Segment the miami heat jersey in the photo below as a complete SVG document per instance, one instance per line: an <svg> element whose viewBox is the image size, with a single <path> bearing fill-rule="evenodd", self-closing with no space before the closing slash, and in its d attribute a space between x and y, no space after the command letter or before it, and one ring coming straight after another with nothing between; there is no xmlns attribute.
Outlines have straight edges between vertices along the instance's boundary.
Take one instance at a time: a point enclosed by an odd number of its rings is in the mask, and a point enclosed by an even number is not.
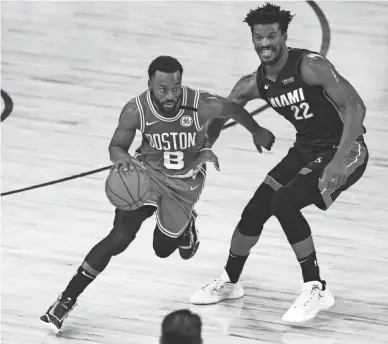
<svg viewBox="0 0 388 344"><path fill-rule="evenodd" d="M289 48L289 56L287 62L274 82L265 78L262 64L257 71L257 84L261 97L278 113L286 118L295 128L297 132L297 136L296 140L307 148L318 149L332 148L338 145L340 141L343 129L343 122L337 109L325 94L322 88L310 86L304 82L298 72L299 65L304 55L312 53L317 54L309 50Z"/></svg>
<svg viewBox="0 0 388 344"><path fill-rule="evenodd" d="M179 112L172 118L165 117L158 113L152 102L151 96L148 90L135 99L140 113L141 123L141 130L143 137L141 146L138 151L152 168L171 176L184 176L195 167L193 163L196 156L203 147L205 136L205 131L204 126L206 122L197 111L198 103L201 92L182 85L182 103Z"/></svg>

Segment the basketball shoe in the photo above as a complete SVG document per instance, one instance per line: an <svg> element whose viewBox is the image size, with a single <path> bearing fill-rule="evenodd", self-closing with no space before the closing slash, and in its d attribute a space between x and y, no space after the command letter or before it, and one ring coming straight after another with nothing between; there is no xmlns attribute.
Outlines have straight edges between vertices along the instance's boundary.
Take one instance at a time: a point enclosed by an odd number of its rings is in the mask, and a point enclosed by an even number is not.
<svg viewBox="0 0 388 344"><path fill-rule="evenodd" d="M329 308L335 304L335 300L331 293L326 286L326 282L324 281L321 282L317 281L311 281L303 284L303 288L299 297L295 301L286 313L283 315L282 320L289 323L298 323L307 321L313 319L317 314L321 310Z"/></svg>
<svg viewBox="0 0 388 344"><path fill-rule="evenodd" d="M39 318L48 325L54 332L58 332L62 326L63 322L72 310L76 305L76 301L69 298L62 299L61 294L58 298L45 314Z"/></svg>
<svg viewBox="0 0 388 344"><path fill-rule="evenodd" d="M192 213L191 220L187 227L183 233L181 238L181 242L179 247L179 251L180 255L183 259L187 260L193 257L197 251L200 243L199 233L195 225L195 220L198 215L194 210Z"/></svg>
<svg viewBox="0 0 388 344"><path fill-rule="evenodd" d="M241 298L244 294L243 288L240 282L235 283L231 283L228 275L225 269L224 269L221 275L215 280L211 283L205 286L197 292L191 296L190 302L194 304L200 305L204 305L216 303L228 299L236 299Z"/></svg>

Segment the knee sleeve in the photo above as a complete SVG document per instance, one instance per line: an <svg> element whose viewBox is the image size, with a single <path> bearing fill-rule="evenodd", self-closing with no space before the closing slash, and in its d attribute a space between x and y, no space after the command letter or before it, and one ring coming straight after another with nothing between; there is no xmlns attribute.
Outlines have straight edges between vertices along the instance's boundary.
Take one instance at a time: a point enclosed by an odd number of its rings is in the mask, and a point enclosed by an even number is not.
<svg viewBox="0 0 388 344"><path fill-rule="evenodd" d="M115 234L113 230L110 239L110 251L113 257L123 252L135 238L136 234L135 233L123 232L117 232Z"/></svg>
<svg viewBox="0 0 388 344"><path fill-rule="evenodd" d="M276 191L268 185L263 183L259 187L245 208L242 214L241 219L238 225L239 231L242 234L246 236L259 236L261 233L264 225L266 221L270 218L272 214L270 204L272 198Z"/></svg>
<svg viewBox="0 0 388 344"><path fill-rule="evenodd" d="M307 175L303 175L299 174L292 179L288 184L281 188L274 194L270 203L271 212L277 217L283 211L295 209L298 211L309 205L314 204L320 200L320 192L318 188L318 177L314 172Z"/></svg>
<svg viewBox="0 0 388 344"><path fill-rule="evenodd" d="M300 187L296 188L296 183L282 188L278 190L272 199L271 204L271 209L273 213L277 218L281 225L285 233L290 244L294 244L304 240L312 234L308 223L301 212L301 209L306 206L314 203L315 196L315 192L305 188L301 189Z"/></svg>
<svg viewBox="0 0 388 344"><path fill-rule="evenodd" d="M158 226L156 226L154 231L153 246L156 255L160 258L166 258L168 257L179 247L180 243L180 238L173 238L169 237L161 232Z"/></svg>
<svg viewBox="0 0 388 344"><path fill-rule="evenodd" d="M155 208L150 206L144 206L140 208L133 211L125 211L116 209L116 214L114 222L114 228L110 233L107 238L107 243L109 246L109 250L112 255L115 256L123 252L135 238L143 222L155 212Z"/></svg>
<svg viewBox="0 0 388 344"><path fill-rule="evenodd" d="M233 234L231 242L230 251L233 255L240 256L247 256L250 252L251 248L255 246L259 239L260 235L254 236L247 236L240 233L238 226L237 226Z"/></svg>
<svg viewBox="0 0 388 344"><path fill-rule="evenodd" d="M109 234L109 235L102 240L92 248L85 258L85 260L88 264L90 266L97 271L100 272L104 270L108 264L111 258L123 252L128 246L135 236L130 237L127 232L121 232L114 228Z"/></svg>
<svg viewBox="0 0 388 344"><path fill-rule="evenodd" d="M297 205L293 203L291 192L285 188L281 188L274 194L271 200L270 205L271 211L273 215L277 216L281 215L282 212L286 212L290 210L290 209L297 208Z"/></svg>

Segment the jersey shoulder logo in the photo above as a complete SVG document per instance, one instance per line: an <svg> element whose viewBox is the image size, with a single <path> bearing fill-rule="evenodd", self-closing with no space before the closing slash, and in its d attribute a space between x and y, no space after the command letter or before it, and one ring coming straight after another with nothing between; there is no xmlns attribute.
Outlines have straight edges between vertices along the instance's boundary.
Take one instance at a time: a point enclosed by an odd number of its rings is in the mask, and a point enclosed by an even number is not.
<svg viewBox="0 0 388 344"><path fill-rule="evenodd" d="M294 77L290 77L290 78L282 80L283 85L284 85L294 82Z"/></svg>
<svg viewBox="0 0 388 344"><path fill-rule="evenodd" d="M193 122L193 121L192 117L188 115L185 115L181 117L180 122L181 126L187 128L191 126L192 126Z"/></svg>

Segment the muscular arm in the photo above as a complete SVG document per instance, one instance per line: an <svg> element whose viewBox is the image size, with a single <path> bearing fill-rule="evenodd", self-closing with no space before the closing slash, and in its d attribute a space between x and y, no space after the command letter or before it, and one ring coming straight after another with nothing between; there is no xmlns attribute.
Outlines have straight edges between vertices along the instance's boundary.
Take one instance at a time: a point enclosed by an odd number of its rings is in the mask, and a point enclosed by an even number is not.
<svg viewBox="0 0 388 344"><path fill-rule="evenodd" d="M211 119L207 124L207 134L205 143L205 147L211 148L217 140L224 125L231 117L248 129L244 124L240 122L240 118L234 118L237 114L237 117L242 115L244 119L247 114L249 117L248 122L254 121L248 112L243 107L250 101L254 99L259 99L260 97L256 83L256 72L254 72L241 78L234 87L227 99L219 97L222 104L222 109L218 117Z"/></svg>
<svg viewBox="0 0 388 344"><path fill-rule="evenodd" d="M335 157L341 159L349 155L352 147L358 136L363 133L362 124L365 116L366 110L365 106L361 98L351 84L337 72L332 64L325 58L317 54L309 54L304 57L300 66L300 73L303 80L310 85L322 88L328 97L337 108L344 123L343 133Z"/></svg>
<svg viewBox="0 0 388 344"><path fill-rule="evenodd" d="M115 163L119 160L129 156L128 150L131 145L135 137L136 133L136 129L140 129L140 116L138 108L136 104L135 100L130 100L124 107L120 115L118 127L117 127L109 145L109 152L111 161Z"/></svg>

